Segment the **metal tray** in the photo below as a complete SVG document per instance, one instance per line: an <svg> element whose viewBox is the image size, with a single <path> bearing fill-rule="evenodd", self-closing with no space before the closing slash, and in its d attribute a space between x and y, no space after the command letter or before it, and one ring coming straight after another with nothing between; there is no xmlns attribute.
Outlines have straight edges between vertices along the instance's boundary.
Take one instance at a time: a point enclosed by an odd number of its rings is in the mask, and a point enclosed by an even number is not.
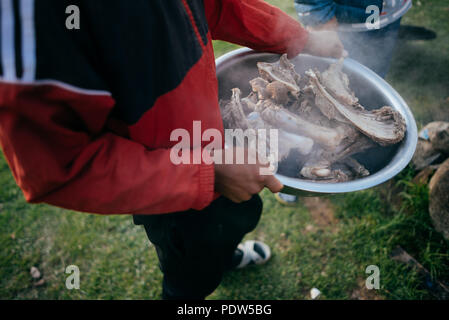
<svg viewBox="0 0 449 320"><path fill-rule="evenodd" d="M405 168L412 158L416 148L418 136L416 123L412 113L402 97L384 80L368 68L351 59L345 59L344 66L344 72L348 74L351 88L359 99L361 104L368 109L378 108L382 106L388 105L400 112L406 121L407 131L405 139L400 143L394 146L374 148L355 157L371 172L370 176L346 182L334 183L318 182L297 178L297 168L289 166L288 160L281 163L276 176L284 185L283 193L307 196L316 196L330 194L350 192L361 190L376 186L391 179ZM257 77L258 73L256 65L259 61L273 62L279 59L279 55L273 54L256 52L245 47L228 53L220 57L216 61L217 76L219 85L219 99L230 99L232 88L239 87L244 95L249 94L250 90L249 80ZM323 72L336 59L318 57L302 54L291 60L299 74L303 74L307 70L314 67Z"/></svg>

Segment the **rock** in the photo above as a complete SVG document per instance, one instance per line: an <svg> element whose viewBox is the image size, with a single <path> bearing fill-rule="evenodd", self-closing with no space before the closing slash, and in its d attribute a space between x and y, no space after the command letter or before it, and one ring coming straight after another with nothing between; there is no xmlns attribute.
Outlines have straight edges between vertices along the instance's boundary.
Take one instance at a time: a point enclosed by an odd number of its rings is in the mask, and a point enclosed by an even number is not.
<svg viewBox="0 0 449 320"><path fill-rule="evenodd" d="M436 230L442 233L445 238L449 241L449 159L447 159L439 168L434 175L431 180L429 184L429 213Z"/></svg>
<svg viewBox="0 0 449 320"><path fill-rule="evenodd" d="M419 138L415 154L412 160L412 162L416 170L420 170L434 163L440 163L446 159L449 155L449 122L437 121L427 124L419 133Z"/></svg>
<svg viewBox="0 0 449 320"><path fill-rule="evenodd" d="M428 184L429 181L432 176L437 169L438 166L429 166L425 168L420 172L413 178L412 182L419 185L423 185Z"/></svg>
<svg viewBox="0 0 449 320"><path fill-rule="evenodd" d="M436 122L432 122L426 125L421 131L423 135L427 135L431 143L435 150L443 153L449 156L449 122L437 121Z"/></svg>
<svg viewBox="0 0 449 320"><path fill-rule="evenodd" d="M41 277L41 273L40 272L37 268L33 266L32 268L31 266L30 273L33 279L39 279Z"/></svg>
<svg viewBox="0 0 449 320"><path fill-rule="evenodd" d="M316 299L321 295L321 294L320 290L316 288L312 288L310 292L311 299L315 300Z"/></svg>
<svg viewBox="0 0 449 320"><path fill-rule="evenodd" d="M437 162L442 156L442 152L436 151L430 141L419 139L418 141L416 150L412 160L413 165L415 169L419 171L433 163Z"/></svg>
<svg viewBox="0 0 449 320"><path fill-rule="evenodd" d="M314 230L314 226L310 224L308 224L305 228L306 232L310 232Z"/></svg>

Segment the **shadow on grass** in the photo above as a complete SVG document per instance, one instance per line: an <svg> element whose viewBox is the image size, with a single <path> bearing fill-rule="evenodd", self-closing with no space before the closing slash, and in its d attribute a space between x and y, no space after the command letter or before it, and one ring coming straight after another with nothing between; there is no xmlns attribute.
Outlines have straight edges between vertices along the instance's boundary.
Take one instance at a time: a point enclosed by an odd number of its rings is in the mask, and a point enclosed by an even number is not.
<svg viewBox="0 0 449 320"><path fill-rule="evenodd" d="M399 31L398 38L401 40L431 40L436 38L437 34L432 30L428 29L424 27L409 25L401 25Z"/></svg>
<svg viewBox="0 0 449 320"><path fill-rule="evenodd" d="M404 98L412 109L417 119L421 124L438 120L449 121L449 114L448 110L449 104L449 52L445 52L445 48L438 38L434 40L418 40L414 41L402 40L398 41L394 57L388 79Z"/></svg>

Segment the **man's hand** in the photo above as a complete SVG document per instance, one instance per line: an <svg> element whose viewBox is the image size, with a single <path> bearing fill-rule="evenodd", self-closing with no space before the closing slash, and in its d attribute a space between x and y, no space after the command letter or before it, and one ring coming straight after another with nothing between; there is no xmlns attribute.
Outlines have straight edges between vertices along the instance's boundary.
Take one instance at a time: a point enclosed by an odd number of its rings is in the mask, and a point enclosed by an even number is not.
<svg viewBox="0 0 449 320"><path fill-rule="evenodd" d="M337 32L338 26L338 22L335 17L330 20L324 24L312 27L307 28L309 32L309 39L305 47L303 52L318 56L333 57L338 58L345 57L349 54L345 51Z"/></svg>
<svg viewBox="0 0 449 320"><path fill-rule="evenodd" d="M331 57L338 58L345 57L348 55L336 31L321 31L309 30L309 38L303 51L305 53L318 56Z"/></svg>
<svg viewBox="0 0 449 320"><path fill-rule="evenodd" d="M260 168L268 167L268 165L264 165L257 161L256 164L246 164L250 161L246 161L245 164L235 164L235 160L233 164L215 164L215 190L232 201L238 203L250 200L253 195L258 193L266 187L272 192L275 193L280 192L283 186L279 180L273 175L260 175ZM234 149L234 154L236 154L236 149ZM244 152L248 154L247 150Z"/></svg>

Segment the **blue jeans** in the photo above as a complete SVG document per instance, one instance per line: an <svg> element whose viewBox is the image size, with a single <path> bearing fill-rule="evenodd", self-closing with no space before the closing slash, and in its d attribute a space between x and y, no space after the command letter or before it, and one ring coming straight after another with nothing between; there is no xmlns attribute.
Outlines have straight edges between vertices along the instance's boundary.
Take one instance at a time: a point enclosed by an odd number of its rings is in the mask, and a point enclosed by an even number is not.
<svg viewBox="0 0 449 320"><path fill-rule="evenodd" d="M398 20L382 29L362 32L339 32L339 36L345 48L349 53L349 57L363 64L375 72L384 79L390 67L391 61L396 43L401 19Z"/></svg>

